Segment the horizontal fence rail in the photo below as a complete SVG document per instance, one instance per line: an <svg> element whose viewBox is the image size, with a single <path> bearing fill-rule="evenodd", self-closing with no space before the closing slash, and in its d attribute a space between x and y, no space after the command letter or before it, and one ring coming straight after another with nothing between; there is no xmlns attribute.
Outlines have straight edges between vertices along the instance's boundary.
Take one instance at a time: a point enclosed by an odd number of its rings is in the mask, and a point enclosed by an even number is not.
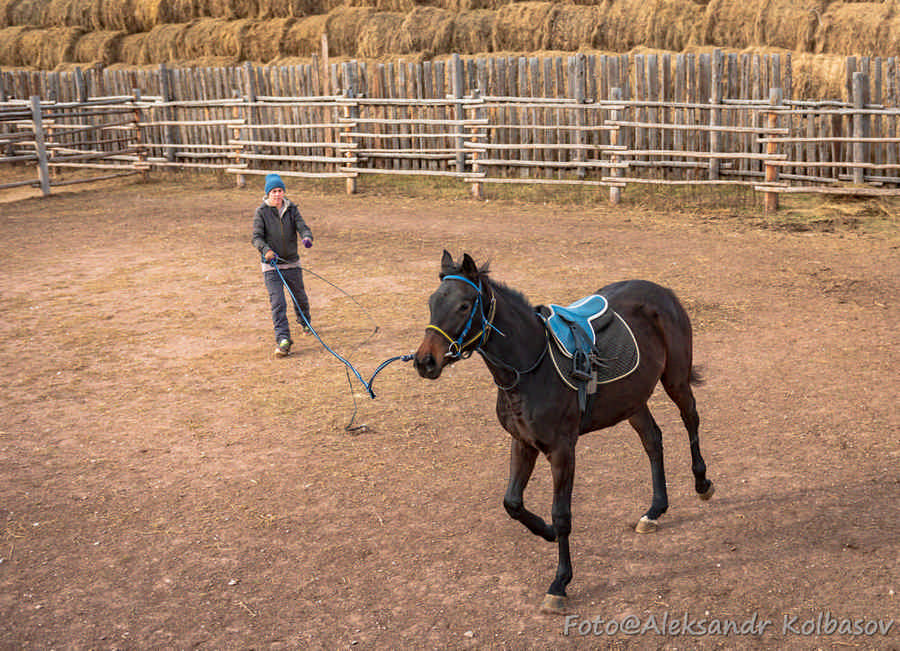
<svg viewBox="0 0 900 651"><path fill-rule="evenodd" d="M39 184L46 194L51 186L163 169L213 169L236 175L238 182L274 171L290 176L345 179L351 193L361 174L395 174L446 177L470 184L474 196L482 196L484 183L566 184L608 187L613 202L629 184L739 185L764 193L768 209L777 207L777 194L793 192L900 195L900 109L872 99L873 83L866 73L850 67L849 101L805 101L786 97L783 85L772 87L765 97L735 98L734 78L722 76L736 59L715 55L698 58L699 68L687 56L675 62L673 86L659 71L669 70L652 55L638 60L644 74L624 79L624 86L611 86L593 73L625 62L620 56L594 61L583 55L563 59L493 60L464 61L456 56L444 65L411 67L380 64L374 69L352 61L333 68L330 78L339 92L321 95L311 83L308 95L279 94L297 86L301 70L282 76L282 84L266 83L251 65L202 83L225 97L195 99L173 91L173 86L184 88L188 72L177 75L161 66L159 94L151 95L136 85L130 92L79 100L8 99L0 104L0 163L37 166L39 179L1 184L0 188ZM417 97L391 90L398 70L406 89L412 74ZM63 170L96 170L94 178L64 179ZM771 64L767 78L785 80L784 69ZM695 72L705 70L706 84L698 84ZM686 93L688 78L700 92ZM242 93L229 86L228 79L240 83Z"/></svg>

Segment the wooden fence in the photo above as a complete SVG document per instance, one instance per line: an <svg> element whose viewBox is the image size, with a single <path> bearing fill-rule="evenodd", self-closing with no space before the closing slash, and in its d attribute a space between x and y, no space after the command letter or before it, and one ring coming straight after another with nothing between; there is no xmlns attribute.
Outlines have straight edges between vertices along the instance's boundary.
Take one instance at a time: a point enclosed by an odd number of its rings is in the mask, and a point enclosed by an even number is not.
<svg viewBox="0 0 900 651"><path fill-rule="evenodd" d="M346 179L351 192L360 173L434 175L460 179L480 197L484 183L566 183L609 187L613 201L628 184L742 184L765 193L767 207L774 209L781 192L839 192L849 194L900 194L900 110L896 105L898 87L895 63L848 61L850 101L806 101L791 98L790 59L712 55L596 57L451 60L413 65L345 63L328 67L327 85L338 92L316 94L322 83L319 66L261 70L250 65L225 71L130 71L131 90L91 100L85 78L75 74L78 101L63 100L62 84L53 101L36 96L0 103L0 163L36 162L44 191L65 180L52 180L49 170L86 166L110 174L143 173L156 167L219 169L244 177L276 170L285 175ZM778 82L764 94L741 80ZM858 68L892 72L874 81ZM199 86L201 98L184 97Z"/></svg>

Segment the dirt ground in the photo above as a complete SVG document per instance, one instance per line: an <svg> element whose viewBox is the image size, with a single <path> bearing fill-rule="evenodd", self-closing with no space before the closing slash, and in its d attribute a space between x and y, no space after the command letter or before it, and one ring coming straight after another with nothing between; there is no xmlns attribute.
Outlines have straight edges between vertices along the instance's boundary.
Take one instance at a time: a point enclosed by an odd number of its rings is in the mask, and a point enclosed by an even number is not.
<svg viewBox="0 0 900 651"><path fill-rule="evenodd" d="M495 388L479 357L457 364L436 382L420 379L410 364L396 362L377 376L374 401L313 338L297 336L296 355L275 360L267 302L248 228L261 191L159 180L148 184L133 181L0 203L0 364L0 648L18 649L665 648L900 648L900 410L900 239L897 228L838 228L798 231L735 218L726 211L624 205L555 206L513 201L411 198L364 192L356 196L290 189L316 235L315 247L302 253L305 265L353 297L308 274L314 324L325 341L369 376L383 359L415 350L422 336L443 248L491 262L494 277L524 292L533 303L569 303L616 279L642 277L673 287L687 306L695 326L695 358L708 381L697 389L702 449L718 492L706 503L694 496L688 442L675 408L659 390L650 403L665 436L670 508L655 535L636 535L632 527L650 503L649 463L628 424L586 436L579 445L573 506L573 579L568 617L539 614L538 607L555 571L556 549L508 518L502 506L510 441L494 417ZM550 471L541 459L525 498L529 506L549 517Z"/></svg>

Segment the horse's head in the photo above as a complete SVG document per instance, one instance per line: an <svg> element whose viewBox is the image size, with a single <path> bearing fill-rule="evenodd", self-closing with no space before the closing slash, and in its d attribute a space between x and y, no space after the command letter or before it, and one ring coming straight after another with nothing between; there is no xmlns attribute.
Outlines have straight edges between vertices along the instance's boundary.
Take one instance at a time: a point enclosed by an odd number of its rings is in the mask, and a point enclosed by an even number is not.
<svg viewBox="0 0 900 651"><path fill-rule="evenodd" d="M442 257L441 284L429 299L430 319L423 340L415 354L414 364L420 376L431 379L438 379L443 368L474 351L482 340L489 325L484 315L480 272L475 262L468 254L464 254L462 261L458 264L454 262L451 255L445 250Z"/></svg>

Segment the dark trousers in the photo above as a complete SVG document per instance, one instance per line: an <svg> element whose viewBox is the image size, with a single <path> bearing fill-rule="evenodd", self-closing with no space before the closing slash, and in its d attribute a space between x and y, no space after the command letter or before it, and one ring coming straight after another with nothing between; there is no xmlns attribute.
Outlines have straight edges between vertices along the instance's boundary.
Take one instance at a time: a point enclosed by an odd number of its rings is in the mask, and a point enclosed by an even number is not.
<svg viewBox="0 0 900 651"><path fill-rule="evenodd" d="M291 340L289 324L287 316L287 304L284 284L285 282L296 300L292 303L299 324L304 325L311 322L308 297L305 291L301 268L292 268L279 270L284 278L284 282L276 270L268 271L263 273L270 300L272 318L276 341L279 342L283 339Z"/></svg>

